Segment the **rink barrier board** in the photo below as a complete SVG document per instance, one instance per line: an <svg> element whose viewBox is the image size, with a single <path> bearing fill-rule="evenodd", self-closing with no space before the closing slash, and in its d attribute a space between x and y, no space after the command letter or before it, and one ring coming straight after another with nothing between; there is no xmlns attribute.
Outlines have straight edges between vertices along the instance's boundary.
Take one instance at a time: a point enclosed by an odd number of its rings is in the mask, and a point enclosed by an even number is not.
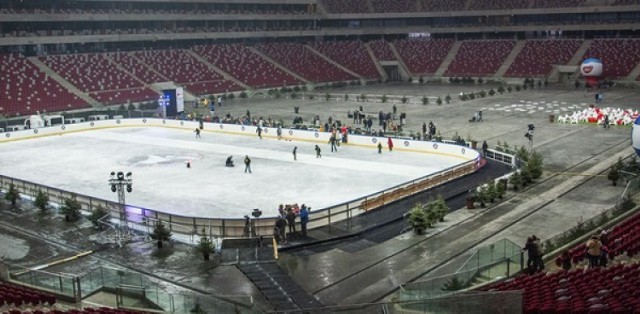
<svg viewBox="0 0 640 314"><path fill-rule="evenodd" d="M471 173L477 170L479 157L479 153L471 148L451 144L398 139L394 139L394 150L398 150L450 156L465 160L460 164L430 175L412 180L372 194L322 209L313 208L308 225L310 229L338 222L358 215ZM203 230L208 234L221 237L243 237L245 221L241 218L223 218L183 216L130 205L125 205L128 223L132 228L149 231L157 221L164 221L172 232L191 236L192 243ZM0 134L0 142L6 142L67 134L97 129L105 129L125 127L164 127L191 131L200 125L198 121L187 121L144 118L101 120L72 124ZM0 175L0 187L6 190L12 182L22 194L34 197L40 189L48 194L51 202L61 204L65 198L74 197L80 202L83 211L89 212L99 204L112 212L112 221L119 217L120 205L116 202L97 198ZM204 131L257 137L256 127L231 124L204 123ZM330 133L313 131L283 129L283 134L293 140L315 142L326 144L329 140ZM350 135L348 145L358 145L377 149L377 142L382 141L383 148L387 150L387 138ZM256 232L261 235L271 235L276 217L264 217L256 221ZM276 128L264 128L263 137L276 138ZM295 227L300 231L300 223Z"/></svg>
<svg viewBox="0 0 640 314"><path fill-rule="evenodd" d="M15 131L0 134L0 142L6 142L81 132L91 130L96 130L126 127L162 127L192 131L199 126L199 122L193 121L170 120L149 118L132 118L130 119L102 120L90 121L75 124L57 125L50 127ZM437 154L467 160L475 159L480 155L477 151L467 147L439 142L418 141L405 139L392 138L394 145L394 150L402 151ZM330 138L330 132L324 132L294 129L282 129L284 140L289 140L313 142L327 144ZM249 126L233 124L209 123L205 122L203 132L225 133L229 134L251 136L257 137L256 126ZM378 142L382 144L385 154L388 150L387 143L388 137L375 137L349 134L347 143L341 143L341 145L352 145L368 147L377 149ZM269 138L276 139L276 128L265 127L262 134L263 138Z"/></svg>

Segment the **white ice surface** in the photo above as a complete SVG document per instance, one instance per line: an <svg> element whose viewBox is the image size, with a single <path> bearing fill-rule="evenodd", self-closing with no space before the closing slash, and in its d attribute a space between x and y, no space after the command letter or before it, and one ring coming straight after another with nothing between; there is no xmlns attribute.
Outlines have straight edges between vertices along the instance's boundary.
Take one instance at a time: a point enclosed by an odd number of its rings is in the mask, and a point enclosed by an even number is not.
<svg viewBox="0 0 640 314"><path fill-rule="evenodd" d="M0 144L0 174L105 199L116 200L107 183L111 171L131 171L133 175L133 193L127 193L127 204L182 215L201 217L241 217L250 213L252 208L260 208L266 216L276 215L278 204L304 203L316 210L355 199L463 162L463 160L440 155L395 151L378 154L376 149L344 145L338 148L339 153L331 153L328 143L318 143L322 150L322 158L315 158L314 143L285 141L203 131L202 139L196 139L194 132L161 128L124 128L122 129L96 130ZM245 174L243 161L245 155L250 155L253 174ZM234 155L235 168L223 167L228 155ZM292 159L293 146L298 146L298 161ZM186 161L191 161L192 169L186 169Z"/></svg>

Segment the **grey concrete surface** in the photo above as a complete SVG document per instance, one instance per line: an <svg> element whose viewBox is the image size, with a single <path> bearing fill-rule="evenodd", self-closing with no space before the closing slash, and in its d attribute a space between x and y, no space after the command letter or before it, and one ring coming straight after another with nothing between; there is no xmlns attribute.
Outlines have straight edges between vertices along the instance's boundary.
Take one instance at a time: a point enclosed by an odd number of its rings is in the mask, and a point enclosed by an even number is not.
<svg viewBox="0 0 640 314"><path fill-rule="evenodd" d="M546 103L553 104L549 110L556 114L586 108L593 98L593 93L566 87L549 87L464 102L455 100L449 105L396 104L399 112L408 112L407 131L418 131L423 121L436 123L444 138L449 138L456 133L465 138L469 136L477 140L487 140L491 147L498 141L520 146L528 144L523 136L529 123L535 124L534 148L544 156L546 173L538 184L522 192L510 195L503 204L483 210L459 210L447 216L445 223L439 224L424 237L407 233L376 246L355 252L334 250L303 257L281 255L279 263L305 290L326 305L368 302L385 299L401 284L424 278L441 267L446 268L455 257L469 254L480 246L505 237L519 244L527 236L534 233L544 240L576 224L578 220L589 218L612 204L625 187L612 187L605 178L585 175L601 174L620 156L630 156L629 127L614 127L608 130L591 125L561 125L549 122ZM189 248L177 247L161 255L152 256L153 243L139 243L146 249L121 257L116 249L104 248L98 255L181 284L181 289L200 289L220 294L231 284L239 286L232 292L245 293L260 301L260 293L240 275L212 264L203 264L185 254ZM261 116L290 121L294 118L293 107L300 106L300 115L307 121L318 112L324 121L328 115L345 120L347 113L363 103L318 100L263 99L259 98L229 101L217 112L241 115L249 108L253 116ZM43 218L39 224L32 209L17 214L5 206L2 212L9 213L9 224L24 229L37 236L62 242L70 251L90 248L91 244L77 239L58 216L47 226ZM456 95L461 91L488 89L488 85L478 86L394 84L343 89L328 92L337 94L366 92L380 94L443 97L447 94ZM9 242L18 237L24 240L6 260L28 265L37 264L36 260L66 255L49 249L41 250L42 243L3 228L1 232ZM605 106L640 109L640 94L637 89L614 89L605 92ZM363 104L366 112L391 111L392 104L367 102ZM483 110L485 122L469 124L468 120L475 110ZM73 230L87 230L86 226L75 226ZM497 110L508 106L515 110Z"/></svg>

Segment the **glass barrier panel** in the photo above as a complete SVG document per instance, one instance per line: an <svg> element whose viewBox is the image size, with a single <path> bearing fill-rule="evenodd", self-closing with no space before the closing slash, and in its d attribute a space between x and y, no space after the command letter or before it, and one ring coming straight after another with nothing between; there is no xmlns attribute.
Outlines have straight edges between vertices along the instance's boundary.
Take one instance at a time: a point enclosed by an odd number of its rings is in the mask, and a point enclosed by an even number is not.
<svg viewBox="0 0 640 314"><path fill-rule="evenodd" d="M79 278L80 282L81 293L81 297L85 297L91 294L100 289L103 285L102 274L103 276L103 268L99 268L94 270L93 270Z"/></svg>

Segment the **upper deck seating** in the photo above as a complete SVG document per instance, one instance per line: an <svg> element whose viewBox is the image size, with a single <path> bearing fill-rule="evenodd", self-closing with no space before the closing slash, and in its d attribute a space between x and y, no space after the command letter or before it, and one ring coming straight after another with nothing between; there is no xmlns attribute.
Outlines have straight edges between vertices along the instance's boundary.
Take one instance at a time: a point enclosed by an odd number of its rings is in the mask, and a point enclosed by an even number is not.
<svg viewBox="0 0 640 314"><path fill-rule="evenodd" d="M489 76L495 73L505 60L515 45L515 41L509 40L483 40L479 41L467 41L463 42L457 54L445 72L445 76Z"/></svg>
<svg viewBox="0 0 640 314"><path fill-rule="evenodd" d="M526 42L524 47L516 57L511 65L505 74L506 77L536 77L549 75L554 65L566 65L579 48L582 42L581 40L531 40Z"/></svg>
<svg viewBox="0 0 640 314"><path fill-rule="evenodd" d="M6 116L23 115L27 115L34 114L38 111L43 112L49 112L78 109L88 107L87 103L63 87L56 81L47 75L26 59L23 55L15 53L8 54L0 54L0 113Z"/></svg>
<svg viewBox="0 0 640 314"><path fill-rule="evenodd" d="M343 66L351 71L360 75L365 78L380 78L380 74L367 51L362 42L358 41L325 41L321 42L314 42L309 45L337 63Z"/></svg>
<svg viewBox="0 0 640 314"><path fill-rule="evenodd" d="M394 44L403 60L413 75L430 75L435 73L451 49L454 42L454 39L431 39L427 40L423 39L409 39L407 40L397 40Z"/></svg>
<svg viewBox="0 0 640 314"><path fill-rule="evenodd" d="M328 62L301 44L295 43L268 43L256 45L256 48L298 75L310 81L319 82L328 82L352 80L356 78Z"/></svg>

